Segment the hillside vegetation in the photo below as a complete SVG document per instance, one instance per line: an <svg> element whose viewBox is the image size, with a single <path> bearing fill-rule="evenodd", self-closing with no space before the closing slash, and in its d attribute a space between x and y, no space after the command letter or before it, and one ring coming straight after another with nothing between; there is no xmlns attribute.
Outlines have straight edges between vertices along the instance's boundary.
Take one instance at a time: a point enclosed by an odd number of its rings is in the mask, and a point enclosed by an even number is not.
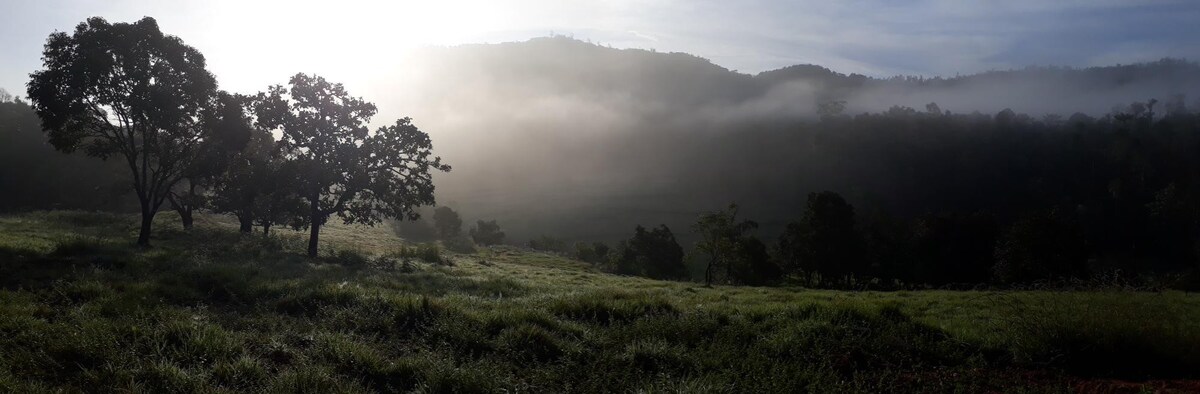
<svg viewBox="0 0 1200 394"><path fill-rule="evenodd" d="M1037 392L1087 391L1200 390L1200 324L1200 298L1195 293L1116 291L989 291L845 292L796 288L716 287L612 275L568 258L500 246L469 254L448 253L435 245L406 243L383 228L330 225L318 260L304 257L305 235L281 230L270 238L238 233L235 220L200 214L192 231L178 231L178 217L159 215L153 249L136 249L130 241L138 229L137 216L59 211L0 216L0 392L144 391L149 392L556 392L573 391L646 392L1013 391L1013 384Z"/></svg>

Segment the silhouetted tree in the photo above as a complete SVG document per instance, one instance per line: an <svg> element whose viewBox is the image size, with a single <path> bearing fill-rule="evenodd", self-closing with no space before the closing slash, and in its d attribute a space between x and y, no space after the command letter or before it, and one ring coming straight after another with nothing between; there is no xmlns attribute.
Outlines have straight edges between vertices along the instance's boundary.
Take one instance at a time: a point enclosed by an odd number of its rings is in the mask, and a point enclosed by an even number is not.
<svg viewBox="0 0 1200 394"><path fill-rule="evenodd" d="M988 281L993 264L993 253L996 242L997 227L994 219L991 215L978 213L974 214L943 213L935 215L931 214L922 216L915 221L912 231L913 245L913 265L909 268L915 282L938 285L957 283L984 283Z"/></svg>
<svg viewBox="0 0 1200 394"><path fill-rule="evenodd" d="M801 220L789 224L779 241L780 252L785 260L785 266L795 273L803 273L811 283L815 278L813 274L818 274L821 282L835 278L849 285L851 275L865 273L865 257L862 250L864 243L856 228L854 209L839 194L829 191L809 194L805 211Z"/></svg>
<svg viewBox="0 0 1200 394"><path fill-rule="evenodd" d="M1084 247L1084 239L1076 221L1066 212L1059 210L1046 212L1038 212L1025 215L1010 227L996 244L995 255L996 263L993 270L996 279L1003 283L1014 283L1063 278L1082 274L1087 257Z"/></svg>
<svg viewBox="0 0 1200 394"><path fill-rule="evenodd" d="M436 229L438 237L442 239L450 239L459 236L462 230L462 220L459 214L449 207L445 206L441 206L434 210L433 216L434 222L434 228Z"/></svg>
<svg viewBox="0 0 1200 394"><path fill-rule="evenodd" d="M715 281L718 267L726 267L726 279L730 278L735 263L741 257L743 244L741 241L747 231L757 228L757 222L748 221L737 222L737 214L738 208L736 204L731 204L725 209L703 214L692 227L694 231L700 235L701 239L697 244L697 249L708 257L708 261L705 271L705 285L710 285Z"/></svg>
<svg viewBox="0 0 1200 394"><path fill-rule="evenodd" d="M167 200L171 206L180 216L184 230L190 230L193 225L193 212L207 206L209 197L204 191L211 188L214 179L228 170L231 161L249 142L252 132L250 120L245 111L246 97L218 92L209 105L202 109L200 126L201 132L205 133L204 142L196 148L197 152L188 169L184 171L183 179L167 195Z"/></svg>
<svg viewBox="0 0 1200 394"><path fill-rule="evenodd" d="M146 17L136 22L111 24L96 16L77 26L73 34L57 32L50 35L43 51L43 69L32 73L28 93L53 145L61 151L70 152L81 149L89 155L104 158L119 156L124 159L133 177L133 186L141 205L141 226L137 243L142 246L149 245L152 220L174 185L185 177L206 138L199 125L201 112L215 93L216 80L206 69L203 55L176 37L163 34L154 19Z"/></svg>
<svg viewBox="0 0 1200 394"><path fill-rule="evenodd" d="M687 269L683 262L684 253L670 229L665 225L661 225L648 231L640 225L635 227L635 234L627 241L623 242L617 257L615 271L622 274L637 275L657 279L681 279L687 276Z"/></svg>
<svg viewBox="0 0 1200 394"><path fill-rule="evenodd" d="M772 260L765 244L756 237L752 236L742 236L737 242L738 256L732 260L730 278L736 283L754 286L766 285L779 281L783 275L781 268Z"/></svg>
<svg viewBox="0 0 1200 394"><path fill-rule="evenodd" d="M500 231L500 227L496 220L486 221L478 220L475 228L470 229L469 233L472 239L476 244L488 246L489 245L495 245L503 243L505 236L504 232Z"/></svg>
<svg viewBox="0 0 1200 394"><path fill-rule="evenodd" d="M263 129L251 128L249 140L241 150L233 155L223 172L214 180L210 206L216 212L233 214L239 220L241 232L248 233L256 226L262 226L264 236L269 234L271 227L282 224L300 229L306 222L307 216L303 202L297 193L296 179L298 175L294 164L284 160L271 133Z"/></svg>
<svg viewBox="0 0 1200 394"><path fill-rule="evenodd" d="M440 157L431 157L432 144L427 134L412 124L408 117L370 133L366 125L376 112L374 104L350 96L341 84L331 83L320 77L298 74L289 79L290 89L277 85L260 94L261 105L256 107L257 124L280 132L284 157L295 164L298 172L299 193L309 204L309 257L317 256L320 229L331 215L337 215L346 223L377 224L384 218L420 218L414 207L434 204L431 170L449 171L450 167L441 163Z"/></svg>

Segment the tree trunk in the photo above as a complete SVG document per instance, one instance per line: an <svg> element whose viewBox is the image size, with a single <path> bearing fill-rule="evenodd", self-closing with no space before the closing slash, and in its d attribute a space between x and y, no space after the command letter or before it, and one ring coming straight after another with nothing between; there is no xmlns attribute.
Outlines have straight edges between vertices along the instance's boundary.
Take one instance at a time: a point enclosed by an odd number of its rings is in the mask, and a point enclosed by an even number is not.
<svg viewBox="0 0 1200 394"><path fill-rule="evenodd" d="M140 198L141 212L141 223L137 245L140 247L148 247L150 244L149 240L150 240L151 227L154 213L150 206L151 205L147 198Z"/></svg>
<svg viewBox="0 0 1200 394"><path fill-rule="evenodd" d="M711 286L712 282L712 277L714 268L716 263L716 258L711 258L705 272L705 280L706 286Z"/></svg>
<svg viewBox="0 0 1200 394"><path fill-rule="evenodd" d="M318 246L319 230L322 223L318 198L313 198L311 201L311 212L310 235L308 247L308 255L310 258L314 258L318 256Z"/></svg>
<svg viewBox="0 0 1200 394"><path fill-rule="evenodd" d="M242 215L238 216L240 226L238 230L242 233L251 233L253 230L253 220L248 216L250 215Z"/></svg>
<svg viewBox="0 0 1200 394"><path fill-rule="evenodd" d="M184 230L189 231L193 229L194 220L193 215L193 211L191 206L185 206L183 209L179 210Z"/></svg>
<svg viewBox="0 0 1200 394"><path fill-rule="evenodd" d="M263 237L265 238L269 237L269 232L271 225L270 223L264 223L263 226Z"/></svg>

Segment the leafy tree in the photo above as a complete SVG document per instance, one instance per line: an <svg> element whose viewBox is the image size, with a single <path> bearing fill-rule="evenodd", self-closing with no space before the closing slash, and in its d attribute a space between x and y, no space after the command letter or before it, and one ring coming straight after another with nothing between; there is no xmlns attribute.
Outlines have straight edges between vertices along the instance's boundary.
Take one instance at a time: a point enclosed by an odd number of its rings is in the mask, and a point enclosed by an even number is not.
<svg viewBox="0 0 1200 394"><path fill-rule="evenodd" d="M602 263L606 261L609 253L609 246L602 242L595 242L591 243L583 242L577 242L575 245L575 257L580 260L592 263Z"/></svg>
<svg viewBox="0 0 1200 394"><path fill-rule="evenodd" d="M294 165L283 160L270 133L264 130L254 129L244 149L233 156L226 171L215 180L211 207L217 212L230 213L239 219L241 233L250 233L255 226L262 227L263 235L269 235L271 227L278 225L288 225L294 228L302 228L308 219L305 203L297 193L296 181L297 175Z"/></svg>
<svg viewBox="0 0 1200 394"><path fill-rule="evenodd" d="M0 103L6 103L12 100L13 100L13 96L6 90L2 88L0 88Z"/></svg>
<svg viewBox="0 0 1200 394"><path fill-rule="evenodd" d="M732 261L730 278L737 283L754 286L766 285L778 281L783 275L781 268L772 260L765 244L756 237L748 235L737 240L738 257Z"/></svg>
<svg viewBox="0 0 1200 394"><path fill-rule="evenodd" d="M208 205L208 196L198 189L210 189L215 178L228 170L232 159L247 145L251 137L252 131L250 120L245 112L246 97L219 91L210 104L202 110L201 123L201 130L205 135L204 142L198 146L196 156L180 183L167 194L167 200L180 216L185 230L193 228L193 212Z"/></svg>
<svg viewBox="0 0 1200 394"><path fill-rule="evenodd" d="M856 229L854 209L839 194L829 191L818 193L810 193L802 219L798 222L790 223L778 243L787 267L794 272L804 273L810 282L814 279L814 274L819 274L821 282L831 278L837 278L847 285L852 274L864 272L866 261L862 253L863 239Z"/></svg>
<svg viewBox="0 0 1200 394"><path fill-rule="evenodd" d="M913 222L912 233L913 262L909 269L913 279L917 282L936 285L942 285L956 283L983 283L988 281L994 263L993 259L997 236L997 226L993 215L982 213L967 214L951 213L923 215Z"/></svg>
<svg viewBox="0 0 1200 394"><path fill-rule="evenodd" d="M459 214L448 206L441 206L434 210L433 216L434 222L434 226L437 232L439 238L444 240L453 238L459 236L462 230L462 220Z"/></svg>
<svg viewBox="0 0 1200 394"><path fill-rule="evenodd" d="M993 271L997 280L1003 283L1016 283L1050 279L1057 279L1082 274L1087 257L1081 230L1071 216L1059 209L1047 212L1038 212L1025 215L1010 227L997 243L995 251L996 262Z"/></svg>
<svg viewBox="0 0 1200 394"><path fill-rule="evenodd" d="M505 236L504 232L500 231L500 227L496 220L486 221L478 220L475 228L470 229L469 233L473 241L479 245L495 245L503 243Z"/></svg>
<svg viewBox="0 0 1200 394"><path fill-rule="evenodd" d="M670 229L664 225L648 230L639 225L635 227L635 232L632 238L622 244L615 270L619 273L643 276L656 279L681 279L686 277L687 269L683 262L684 253Z"/></svg>
<svg viewBox="0 0 1200 394"><path fill-rule="evenodd" d="M199 125L200 115L215 93L216 80L206 69L203 55L176 37L163 34L154 19L146 17L136 22L111 24L96 16L78 25L73 34L57 32L50 35L43 51L43 69L32 73L27 91L55 149L70 153L81 148L86 154L106 159L117 155L124 159L133 177L132 184L140 203L141 225L137 244L143 246L149 245L152 220L176 183L185 177L206 138Z"/></svg>
<svg viewBox="0 0 1200 394"><path fill-rule="evenodd" d="M318 76L297 74L289 80L289 90L277 85L260 94L256 115L260 127L276 130L283 136L280 142L284 157L296 166L299 195L309 204L308 224L310 229L308 253L311 258L317 256L320 229L331 215L337 215L346 223L377 224L384 218L420 218L415 207L434 204L431 170L449 171L450 167L441 163L440 157L431 157L432 144L427 134L412 124L408 117L370 133L366 125L376 112L375 105L349 95L341 84L331 83Z"/></svg>
<svg viewBox="0 0 1200 394"><path fill-rule="evenodd" d="M691 228L701 236L701 240L697 244L697 249L701 252L708 255L708 261L705 272L705 285L711 285L715 280L716 270L722 266L726 268L726 278L730 278L735 264L742 254L742 247L746 245L741 241L747 231L757 228L757 223L752 221L737 221L738 206L731 203L727 209L703 214Z"/></svg>

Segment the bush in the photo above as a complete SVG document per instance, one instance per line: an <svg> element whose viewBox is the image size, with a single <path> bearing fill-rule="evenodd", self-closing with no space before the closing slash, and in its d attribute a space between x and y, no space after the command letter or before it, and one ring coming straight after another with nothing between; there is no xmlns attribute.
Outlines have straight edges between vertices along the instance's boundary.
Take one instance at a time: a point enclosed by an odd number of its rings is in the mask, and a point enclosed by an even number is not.
<svg viewBox="0 0 1200 394"><path fill-rule="evenodd" d="M478 220L475 228L472 228L469 232L472 239L476 244L487 246L501 244L505 237L505 233L500 231L500 227L495 220L488 221Z"/></svg>
<svg viewBox="0 0 1200 394"><path fill-rule="evenodd" d="M607 261L610 250L607 244L600 242L589 243L581 242L575 243L574 257L580 260L591 263L596 264L602 263Z"/></svg>
<svg viewBox="0 0 1200 394"><path fill-rule="evenodd" d="M402 246L390 255L404 259L416 259L433 264L440 264L449 263L449 261L442 258L440 249L438 245L433 243L425 243L412 246Z"/></svg>
<svg viewBox="0 0 1200 394"><path fill-rule="evenodd" d="M656 279L681 279L687 277L687 269L683 262L684 253L668 226L662 225L648 231L640 225L635 228L635 234L630 240L621 244L615 257L612 268L616 273L645 276Z"/></svg>
<svg viewBox="0 0 1200 394"><path fill-rule="evenodd" d="M528 246L532 249L545 252L564 253L568 252L566 241L549 236L544 235L539 238L532 239L528 242Z"/></svg>
<svg viewBox="0 0 1200 394"><path fill-rule="evenodd" d="M476 245L466 236L459 235L454 237L443 240L442 244L448 250L459 253L476 253Z"/></svg>

